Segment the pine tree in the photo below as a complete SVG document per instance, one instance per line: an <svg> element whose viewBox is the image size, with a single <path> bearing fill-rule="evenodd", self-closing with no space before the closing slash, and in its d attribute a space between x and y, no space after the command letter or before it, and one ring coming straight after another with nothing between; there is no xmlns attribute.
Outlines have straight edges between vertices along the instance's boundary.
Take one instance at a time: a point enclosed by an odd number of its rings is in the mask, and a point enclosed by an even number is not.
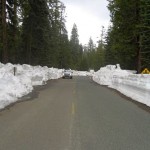
<svg viewBox="0 0 150 150"><path fill-rule="evenodd" d="M90 37L87 47L87 52L88 60L88 64L91 69L94 69L95 63L96 47L97 46L95 46L93 41L91 37Z"/></svg>
<svg viewBox="0 0 150 150"><path fill-rule="evenodd" d="M29 5L28 3L30 10L29 8L28 15L24 18L23 27L23 31L22 35L23 41L23 53L26 57L26 59L25 63L28 63L34 65L47 65L48 57L49 41L49 33L48 35L49 30L48 11L48 9L47 4L45 0L39 0L33 1L35 0L29 0Z"/></svg>
<svg viewBox="0 0 150 150"><path fill-rule="evenodd" d="M135 1L135 0L126 1L114 0L108 0L109 2L108 8L109 8L111 15L112 28L111 31L113 33L109 33L108 36L112 36L106 39L110 40L108 39L112 40L107 42L109 42L109 47L113 53L112 54L115 58L116 59L114 62L120 63L123 68L134 69L138 70L138 72L140 67L139 56L139 52L140 48L139 43L139 34L137 26L139 23L139 0Z"/></svg>
<svg viewBox="0 0 150 150"><path fill-rule="evenodd" d="M70 50L68 36L66 35L62 35L61 44L60 42L61 46L61 49L60 47L58 62L59 60L59 66L57 67L62 68L71 68L71 51Z"/></svg>
<svg viewBox="0 0 150 150"><path fill-rule="evenodd" d="M1 5L0 12L0 20L1 18L0 23L0 31L1 35L0 40L0 47L2 48L1 51L1 58L3 63L7 63L8 61L8 56L7 41L7 29L6 14L6 6L7 8L6 0L1 0L0 3L1 4L0 7Z"/></svg>
<svg viewBox="0 0 150 150"><path fill-rule="evenodd" d="M99 70L101 68L99 67L104 67L105 63L105 31L104 26L102 26L101 35L100 36L100 40L98 42L98 47L96 49L96 57L95 60L96 58L95 64L95 68L94 66L95 70Z"/></svg>
<svg viewBox="0 0 150 150"><path fill-rule="evenodd" d="M27 63L33 65L46 65L50 67L56 67L63 68L70 67L72 62L71 48L70 43L68 39L68 34L65 25L65 7L63 3L58 0L0 0L0 59L5 63L9 62L16 63ZM79 66L80 59L82 54L82 46L81 47L78 42L78 50L76 53L77 63L76 67Z"/></svg>
<svg viewBox="0 0 150 150"><path fill-rule="evenodd" d="M80 64L80 70L83 71L88 71L89 69L88 58L85 51L82 55L82 58Z"/></svg>
<svg viewBox="0 0 150 150"><path fill-rule="evenodd" d="M61 20L62 22L61 16L62 18L60 11L62 11L62 3L60 1L56 0L50 0L48 1L49 13L50 30L49 32L50 40L49 60L50 62L48 63L52 66L57 67L59 66L59 59L58 61L59 57L60 50L61 34Z"/></svg>
<svg viewBox="0 0 150 150"><path fill-rule="evenodd" d="M71 48L72 62L72 66L74 69L78 69L79 67L80 62L81 58L81 55L80 55L82 52L81 48L80 50L79 39L78 30L76 24L74 24L72 29L70 43Z"/></svg>
<svg viewBox="0 0 150 150"><path fill-rule="evenodd" d="M8 4L9 4L9 10L8 8L9 12L8 10L9 15L8 28L7 30L8 34L8 48L9 62L14 63L16 63L17 60L16 59L17 52L19 39L20 38L19 35L18 20L19 19L18 14L19 0L14 0L12 1L10 0Z"/></svg>
<svg viewBox="0 0 150 150"><path fill-rule="evenodd" d="M9 62L7 61L15 63L15 58L18 41L18 10L19 0L1 0L0 3L1 3L0 8L0 30L1 34L0 41L1 44L0 45L2 51L1 52L1 58L4 63Z"/></svg>
<svg viewBox="0 0 150 150"><path fill-rule="evenodd" d="M149 39L150 35L150 1L148 0L140 0L140 22L138 28L139 26L140 38L140 51L141 67L142 69L146 68L150 68L150 62L149 64L150 56L150 50L149 52L150 46L150 37Z"/></svg>
<svg viewBox="0 0 150 150"><path fill-rule="evenodd" d="M2 4L2 0L0 0L0 61L2 61L2 56L3 42L3 18L2 20L3 13Z"/></svg>
<svg viewBox="0 0 150 150"><path fill-rule="evenodd" d="M95 46L93 41L91 37L90 38L88 43L88 47L86 48L88 48L88 52L96 51L95 50Z"/></svg>
<svg viewBox="0 0 150 150"><path fill-rule="evenodd" d="M70 61L70 55L68 39L68 35L65 24L65 7L63 3L58 0L48 0L49 16L50 28L49 32L50 40L49 60L50 60L49 62L50 66L59 67L59 68L68 66ZM67 57L68 55L68 60L67 60L66 56Z"/></svg>

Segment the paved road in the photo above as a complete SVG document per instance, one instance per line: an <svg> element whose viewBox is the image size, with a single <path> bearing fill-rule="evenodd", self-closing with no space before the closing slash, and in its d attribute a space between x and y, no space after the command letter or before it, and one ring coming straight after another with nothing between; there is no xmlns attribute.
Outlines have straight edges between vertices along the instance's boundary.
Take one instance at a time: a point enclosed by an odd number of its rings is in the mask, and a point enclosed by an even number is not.
<svg viewBox="0 0 150 150"><path fill-rule="evenodd" d="M93 82L87 77L76 77L72 80L62 79L51 81L48 84L45 89L41 90L37 95L32 95L36 98L31 99L31 100L18 103L6 110L0 112L0 150L150 150L150 114L143 110L133 103L124 99L115 92L104 87L102 87Z"/></svg>

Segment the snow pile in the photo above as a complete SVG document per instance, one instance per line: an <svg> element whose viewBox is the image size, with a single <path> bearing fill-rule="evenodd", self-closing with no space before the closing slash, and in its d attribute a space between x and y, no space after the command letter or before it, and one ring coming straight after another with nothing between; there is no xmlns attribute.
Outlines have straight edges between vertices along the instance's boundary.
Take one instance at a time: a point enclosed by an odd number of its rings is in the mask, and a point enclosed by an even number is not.
<svg viewBox="0 0 150 150"><path fill-rule="evenodd" d="M57 68L52 68L37 66L32 66L24 64L25 65L13 65L9 63L5 65L1 63L0 64L0 109L1 109L10 104L18 100L18 98L19 98L27 94L33 90L33 86L38 85L42 85L47 83L45 82L51 79L57 79L61 77L62 77L62 70L56 69ZM16 71L15 77L14 74L14 66Z"/></svg>
<svg viewBox="0 0 150 150"><path fill-rule="evenodd" d="M147 105L148 106L150 106L150 75L139 74L135 74L134 75L135 71L123 70L122 71L119 65L115 66L116 65L109 65L107 66L102 68L93 75L93 80L98 83L102 85L106 85L119 91L125 95L137 101Z"/></svg>
<svg viewBox="0 0 150 150"><path fill-rule="evenodd" d="M94 73L93 78L94 81L102 85L112 85L113 79L113 78L118 76L121 77L126 76L130 74L132 74L127 71L123 70L122 71L119 64L115 65L117 66L113 65L108 65L105 67L100 68L100 70Z"/></svg>
<svg viewBox="0 0 150 150"><path fill-rule="evenodd" d="M92 76L92 73L87 71L79 71L73 70L73 76Z"/></svg>

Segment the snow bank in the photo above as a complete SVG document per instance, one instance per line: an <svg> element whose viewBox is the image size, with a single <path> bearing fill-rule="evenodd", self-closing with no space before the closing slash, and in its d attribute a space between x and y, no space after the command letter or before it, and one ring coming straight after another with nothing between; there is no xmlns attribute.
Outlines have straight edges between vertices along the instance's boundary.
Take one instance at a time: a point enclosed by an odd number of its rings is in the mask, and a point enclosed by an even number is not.
<svg viewBox="0 0 150 150"><path fill-rule="evenodd" d="M92 73L94 72L83 71L79 71L73 70L73 76L92 76Z"/></svg>
<svg viewBox="0 0 150 150"><path fill-rule="evenodd" d="M122 71L119 65L108 65L108 66L101 68L100 69L100 70L94 73L93 78L94 81L102 85L106 85L119 91L125 95L137 101L147 105L148 106L150 106L150 75L142 74L135 74L134 75L135 71L123 70Z"/></svg>
<svg viewBox="0 0 150 150"><path fill-rule="evenodd" d="M47 83L45 82L51 79L57 79L61 77L62 77L62 70L60 69L52 68L37 66L32 66L24 64L25 65L13 65L9 63L5 65L1 63L0 64L0 109L1 109L14 102L18 100L18 98L19 98L29 93L33 90L33 86L38 85L42 85ZM14 77L14 66L16 69L16 74Z"/></svg>

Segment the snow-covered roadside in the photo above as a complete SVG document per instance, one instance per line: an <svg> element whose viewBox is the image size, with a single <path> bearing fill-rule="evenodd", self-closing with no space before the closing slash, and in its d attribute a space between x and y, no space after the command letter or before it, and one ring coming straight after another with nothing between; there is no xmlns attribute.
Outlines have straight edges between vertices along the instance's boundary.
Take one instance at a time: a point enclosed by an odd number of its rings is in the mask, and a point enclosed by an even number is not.
<svg viewBox="0 0 150 150"><path fill-rule="evenodd" d="M45 82L51 79L57 79L62 77L62 72L63 70L55 68L51 68L38 66L32 66L24 64L25 65L13 65L9 63L5 65L1 63L0 64L0 109L4 108L5 107L11 103L16 102L18 99L19 98L29 93L33 90L33 86L38 85L42 85L47 83ZM16 74L14 77L14 66L16 69Z"/></svg>
<svg viewBox="0 0 150 150"><path fill-rule="evenodd" d="M100 69L100 70L94 73L93 78L94 81L102 85L106 85L119 91L125 95L137 101L147 105L148 106L150 106L150 75L142 74L134 74L134 71L122 70L121 69L119 65L108 65L108 66L101 68Z"/></svg>
<svg viewBox="0 0 150 150"><path fill-rule="evenodd" d="M73 76L92 76L93 72L83 71L79 71L73 70Z"/></svg>

